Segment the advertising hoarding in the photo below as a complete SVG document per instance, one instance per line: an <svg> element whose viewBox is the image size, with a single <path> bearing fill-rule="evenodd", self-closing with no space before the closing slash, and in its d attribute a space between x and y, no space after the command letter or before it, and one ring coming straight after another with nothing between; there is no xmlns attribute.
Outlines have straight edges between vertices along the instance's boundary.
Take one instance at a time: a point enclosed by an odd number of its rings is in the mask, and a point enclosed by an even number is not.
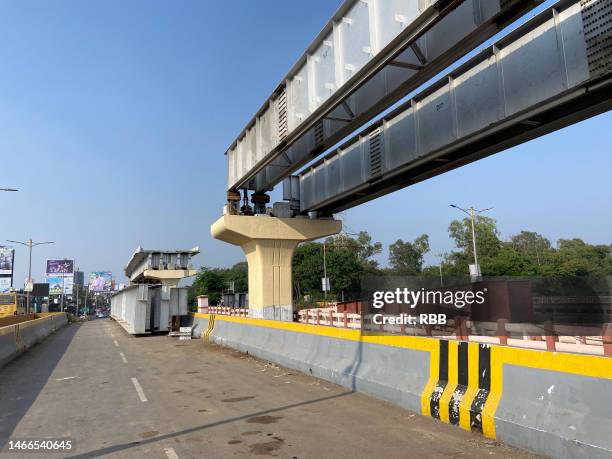
<svg viewBox="0 0 612 459"><path fill-rule="evenodd" d="M11 278L9 277L0 277L0 293L6 293L10 291L11 285Z"/></svg>
<svg viewBox="0 0 612 459"><path fill-rule="evenodd" d="M13 272L14 254L14 249L9 247L0 247L0 275L6 275L11 276Z"/></svg>
<svg viewBox="0 0 612 459"><path fill-rule="evenodd" d="M56 276L72 276L74 272L74 260L60 259L51 259L47 261L47 267L46 272L47 276L55 277Z"/></svg>
<svg viewBox="0 0 612 459"><path fill-rule="evenodd" d="M91 272L89 278L89 290L93 292L108 292L112 291L113 284L112 277L112 272L106 272L100 271L98 272Z"/></svg>
<svg viewBox="0 0 612 459"><path fill-rule="evenodd" d="M62 294L62 293L67 295L72 294L73 286L74 285L72 276L47 276L47 282L49 285L49 294L56 295Z"/></svg>

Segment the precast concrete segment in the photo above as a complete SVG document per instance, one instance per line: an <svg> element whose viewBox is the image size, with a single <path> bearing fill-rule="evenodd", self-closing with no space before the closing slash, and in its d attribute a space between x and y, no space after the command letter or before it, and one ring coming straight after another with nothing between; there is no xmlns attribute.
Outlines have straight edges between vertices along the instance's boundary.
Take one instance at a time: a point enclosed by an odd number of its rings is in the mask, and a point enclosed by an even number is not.
<svg viewBox="0 0 612 459"><path fill-rule="evenodd" d="M485 436L536 452L559 458L588 457L612 457L612 414L608 409L612 392L612 358L580 355L413 336L375 336L361 335L360 331L321 326L216 315L209 334L212 341L377 397L468 430L483 432ZM210 315L194 314L194 330L208 330Z"/></svg>
<svg viewBox="0 0 612 459"><path fill-rule="evenodd" d="M315 220L303 218L278 218L265 215L250 216L224 215L211 226L211 235L215 238L241 247L247 259L248 265L249 295L249 316L257 318L267 318L288 321L293 321L292 288L292 262L293 252L299 243L317 239L341 232L341 222L334 220Z"/></svg>

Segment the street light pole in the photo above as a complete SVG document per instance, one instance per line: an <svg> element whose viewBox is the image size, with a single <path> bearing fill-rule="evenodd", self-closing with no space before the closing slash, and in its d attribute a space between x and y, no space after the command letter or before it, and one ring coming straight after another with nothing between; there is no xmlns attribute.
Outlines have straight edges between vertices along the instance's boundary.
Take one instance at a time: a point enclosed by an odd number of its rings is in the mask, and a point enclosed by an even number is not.
<svg viewBox="0 0 612 459"><path fill-rule="evenodd" d="M26 312L29 313L30 309L30 297L29 284L32 283L31 271L32 263L32 248L39 245L50 244L54 243L53 241L39 242L34 242L31 238L24 242L11 240L7 240L7 242L19 244L26 246L29 250L29 260L27 286L28 288L26 292L27 302ZM12 191L17 191L15 190L9 190Z"/></svg>
<svg viewBox="0 0 612 459"><path fill-rule="evenodd" d="M323 254L324 274L324 282L323 280L324 288L324 297L326 303L328 284L327 276L326 257L326 242L324 242L323 247Z"/></svg>
<svg viewBox="0 0 612 459"><path fill-rule="evenodd" d="M439 267L440 285L442 287L444 286L443 279L443 270L442 272L443 267L442 266L444 258L446 255L446 253L437 253L436 256L438 256L440 259Z"/></svg>
<svg viewBox="0 0 612 459"><path fill-rule="evenodd" d="M480 277L481 273L478 261L476 242L475 225L475 220L476 216L480 214L493 209L492 207L480 210L476 210L473 206L466 210L454 204L450 204L450 207L452 207L462 211L467 214L470 218L471 223L472 241L473 246L474 262L476 273L476 277Z"/></svg>

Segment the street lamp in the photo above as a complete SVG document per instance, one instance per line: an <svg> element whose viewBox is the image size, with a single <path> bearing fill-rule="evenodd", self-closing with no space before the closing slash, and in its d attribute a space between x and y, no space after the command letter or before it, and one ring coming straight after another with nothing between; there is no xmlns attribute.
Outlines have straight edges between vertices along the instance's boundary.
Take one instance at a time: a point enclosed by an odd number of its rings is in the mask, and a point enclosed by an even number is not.
<svg viewBox="0 0 612 459"><path fill-rule="evenodd" d="M470 218L471 224L472 238L474 257L475 274L472 275L473 278L480 278L481 276L480 268L478 263L476 243L475 226L475 217L480 214L493 209L492 207L480 210L477 210L472 207L466 210L454 204L450 204L450 207L452 207L462 211L467 214Z"/></svg>
<svg viewBox="0 0 612 459"><path fill-rule="evenodd" d="M53 241L41 242L33 242L31 238L25 242L11 240L7 240L8 242L13 243L20 244L28 247L29 251L29 262L27 286L28 287L26 292L27 300L27 305L26 309L29 314L30 307L30 290L29 285L32 281L31 273L32 257L32 247L45 244L50 244L54 243Z"/></svg>
<svg viewBox="0 0 612 459"><path fill-rule="evenodd" d="M19 191L17 189L7 188L0 188L0 191L11 192L15 192Z"/></svg>

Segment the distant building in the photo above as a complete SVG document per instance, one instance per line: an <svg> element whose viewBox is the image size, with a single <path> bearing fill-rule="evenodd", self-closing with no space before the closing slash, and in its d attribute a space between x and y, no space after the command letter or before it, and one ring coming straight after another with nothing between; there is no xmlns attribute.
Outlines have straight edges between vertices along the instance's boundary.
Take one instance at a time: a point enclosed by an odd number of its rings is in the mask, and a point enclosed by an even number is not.
<svg viewBox="0 0 612 459"><path fill-rule="evenodd" d="M74 274L74 285L83 286L84 286L84 278L85 280L84 272L82 271L75 271Z"/></svg>

